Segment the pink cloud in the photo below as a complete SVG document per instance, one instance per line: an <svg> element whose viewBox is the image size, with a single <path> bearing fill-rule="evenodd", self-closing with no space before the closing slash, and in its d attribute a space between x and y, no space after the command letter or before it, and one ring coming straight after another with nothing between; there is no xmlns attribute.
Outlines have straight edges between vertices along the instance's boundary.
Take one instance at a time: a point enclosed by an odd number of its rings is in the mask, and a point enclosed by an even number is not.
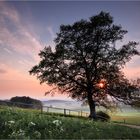
<svg viewBox="0 0 140 140"><path fill-rule="evenodd" d="M5 69L1 69L0 67L0 74L5 74L7 71Z"/></svg>

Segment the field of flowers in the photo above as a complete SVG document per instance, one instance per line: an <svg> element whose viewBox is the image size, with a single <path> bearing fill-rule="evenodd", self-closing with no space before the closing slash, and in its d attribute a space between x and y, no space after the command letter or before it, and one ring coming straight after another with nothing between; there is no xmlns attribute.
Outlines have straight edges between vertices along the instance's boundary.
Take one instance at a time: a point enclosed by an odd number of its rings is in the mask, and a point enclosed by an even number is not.
<svg viewBox="0 0 140 140"><path fill-rule="evenodd" d="M95 138L101 139L105 139L110 138L115 139L119 138L120 139L124 138L127 139L136 139L140 138L140 130L138 129L134 129L123 126L116 125L111 123L103 122L95 122L87 119L87 120L71 117L65 117L54 115L43 115L39 113L41 112L25 110L21 109L0 107L0 139L97 139Z"/></svg>

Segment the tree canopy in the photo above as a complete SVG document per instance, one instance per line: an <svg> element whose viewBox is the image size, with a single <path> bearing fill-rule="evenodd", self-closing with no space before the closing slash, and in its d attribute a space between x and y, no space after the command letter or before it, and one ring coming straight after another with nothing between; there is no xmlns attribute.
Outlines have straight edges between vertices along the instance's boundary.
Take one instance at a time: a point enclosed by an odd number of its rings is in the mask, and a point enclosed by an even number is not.
<svg viewBox="0 0 140 140"><path fill-rule="evenodd" d="M127 31L122 29L121 25L115 25L113 22L113 17L108 13L104 12L100 12L99 14L91 17L87 20L81 20L76 22L71 25L61 25L60 30L55 39L55 50L53 51L51 47L45 47L39 54L41 60L38 65L34 66L30 71L30 74L35 74L41 83L46 83L58 87L61 92L69 93L67 94L71 97L80 100L87 100L90 108L90 117L95 118L96 115L95 110L96 103L105 106L106 106L106 100L109 94L113 99L125 102L130 104L133 98L135 91L139 88L135 85L130 83L128 79L124 75L122 71L122 67L129 61L130 61L132 57L136 55L140 55L136 47L139 44L133 40L122 46L116 46L116 42L122 40Z"/></svg>

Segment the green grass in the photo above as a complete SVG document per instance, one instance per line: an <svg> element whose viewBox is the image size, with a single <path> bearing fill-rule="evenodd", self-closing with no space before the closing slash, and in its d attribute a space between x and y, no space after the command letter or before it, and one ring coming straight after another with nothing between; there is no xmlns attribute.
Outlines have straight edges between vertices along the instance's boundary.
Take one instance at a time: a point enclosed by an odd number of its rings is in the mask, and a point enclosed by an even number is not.
<svg viewBox="0 0 140 140"><path fill-rule="evenodd" d="M95 138L102 139L109 139L107 138L116 139L136 139L140 138L140 130L117 125L111 123L103 122L95 122L90 120L86 120L72 117L67 117L52 115L43 115L39 113L41 112L34 110L29 110L13 108L0 107L0 139L97 139Z"/></svg>

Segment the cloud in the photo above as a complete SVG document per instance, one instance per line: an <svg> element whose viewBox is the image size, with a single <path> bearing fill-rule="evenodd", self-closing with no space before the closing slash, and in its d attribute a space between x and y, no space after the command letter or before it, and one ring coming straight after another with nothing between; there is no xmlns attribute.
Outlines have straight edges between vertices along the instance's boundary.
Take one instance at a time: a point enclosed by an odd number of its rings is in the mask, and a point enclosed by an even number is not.
<svg viewBox="0 0 140 140"><path fill-rule="evenodd" d="M13 54L11 50L7 48L3 48L4 50L5 51L10 54Z"/></svg>
<svg viewBox="0 0 140 140"><path fill-rule="evenodd" d="M3 20L5 17L10 19L16 23L20 22L19 21L19 17L18 14L14 8L10 6L9 7L6 3L2 2L0 4L1 11L1 15L4 15Z"/></svg>
<svg viewBox="0 0 140 140"><path fill-rule="evenodd" d="M8 72L7 71L3 69L0 69L0 74L4 74Z"/></svg>
<svg viewBox="0 0 140 140"><path fill-rule="evenodd" d="M0 10L1 8L0 17L0 44L4 46L8 46L9 47L4 49L6 52L11 53L11 51L10 50L10 49L14 51L22 55L26 55L25 54L32 58L33 58L34 61L38 61L39 60L38 55L39 51L43 48L42 47L40 43L38 39L37 41L37 36L32 32L29 29L28 31L27 25L24 24L22 20L22 18L18 12L14 8L14 7L8 5L3 2L1 3L0 4ZM30 23L29 23L27 24L32 24Z"/></svg>
<svg viewBox="0 0 140 140"><path fill-rule="evenodd" d="M52 26L48 26L47 29L47 30L51 36L52 40L53 39L55 38L55 34L53 30Z"/></svg>
<svg viewBox="0 0 140 140"><path fill-rule="evenodd" d="M25 59L20 59L22 60L18 60L18 63L25 66L29 66L29 67L34 65L34 63Z"/></svg>

